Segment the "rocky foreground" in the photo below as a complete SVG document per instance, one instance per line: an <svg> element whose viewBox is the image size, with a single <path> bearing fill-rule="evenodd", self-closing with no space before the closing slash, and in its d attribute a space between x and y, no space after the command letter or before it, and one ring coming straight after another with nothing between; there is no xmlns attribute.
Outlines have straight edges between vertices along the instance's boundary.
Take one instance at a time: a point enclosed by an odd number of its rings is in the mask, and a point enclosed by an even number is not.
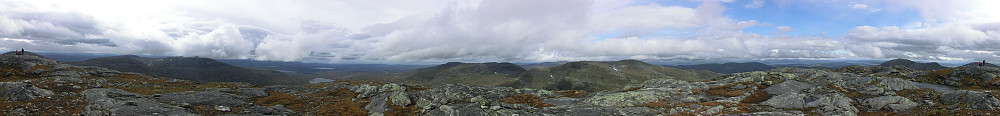
<svg viewBox="0 0 1000 116"><path fill-rule="evenodd" d="M90 67L74 66L32 55L0 55L0 74L4 74L0 85L0 114L5 115L434 115L687 115L936 115L997 115L1000 110L1000 102L997 98L1000 68L972 66L930 71L917 71L898 66L847 67L835 70L780 68L764 71L729 74L712 81L690 82L667 79L655 79L623 87L619 91L601 92L591 92L575 90L563 91L449 84L435 88L429 88L397 84L365 81L340 81L300 85L255 86L245 83L203 83Z"/></svg>

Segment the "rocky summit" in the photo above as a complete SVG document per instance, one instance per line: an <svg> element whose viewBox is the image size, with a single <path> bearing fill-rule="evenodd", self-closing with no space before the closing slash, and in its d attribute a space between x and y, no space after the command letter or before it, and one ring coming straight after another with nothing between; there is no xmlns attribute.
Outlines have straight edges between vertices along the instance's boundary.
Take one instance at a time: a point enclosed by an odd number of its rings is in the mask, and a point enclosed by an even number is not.
<svg viewBox="0 0 1000 116"><path fill-rule="evenodd" d="M71 65L37 56L0 54L0 72L3 76L0 88L0 114L5 115L268 115L347 115L370 116L425 115L434 116L457 115L520 115L524 116L545 115L789 115L997 115L1000 111L998 67L969 66L929 71L919 71L900 66L851 66L833 70L819 69L777 68L770 70L719 75L713 80L689 81L673 78L655 78L608 91L593 91L519 88L457 84L447 84L431 88L406 84L371 81L356 81L344 80L312 84L259 86L241 82L217 82L203 83L146 74L124 72L97 67ZM637 65L633 62L625 61L614 65ZM623 66L619 70L630 68ZM586 64L569 64L581 66Z"/></svg>

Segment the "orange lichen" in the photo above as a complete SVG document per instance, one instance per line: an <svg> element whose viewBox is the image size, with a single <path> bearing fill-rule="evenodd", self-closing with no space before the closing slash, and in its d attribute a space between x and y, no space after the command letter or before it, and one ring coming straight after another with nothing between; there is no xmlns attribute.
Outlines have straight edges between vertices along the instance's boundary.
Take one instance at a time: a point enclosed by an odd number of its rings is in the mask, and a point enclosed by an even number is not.
<svg viewBox="0 0 1000 116"><path fill-rule="evenodd" d="M587 97L588 92L583 90L567 90L563 91L560 91L554 92L561 95L565 97L576 98L580 98Z"/></svg>
<svg viewBox="0 0 1000 116"><path fill-rule="evenodd" d="M515 95L506 97L501 100L503 102L513 104L525 104L538 108L545 107L549 107L553 106L553 105L541 102L540 101L541 99L533 95L529 94L522 94L520 95Z"/></svg>

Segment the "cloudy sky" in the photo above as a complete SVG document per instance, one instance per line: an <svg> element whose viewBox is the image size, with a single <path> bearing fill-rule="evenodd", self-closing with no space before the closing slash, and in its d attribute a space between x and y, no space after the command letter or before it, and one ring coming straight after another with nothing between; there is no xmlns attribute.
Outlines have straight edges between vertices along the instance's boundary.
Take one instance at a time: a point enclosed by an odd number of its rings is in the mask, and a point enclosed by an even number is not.
<svg viewBox="0 0 1000 116"><path fill-rule="evenodd" d="M634 59L653 60L728 59L879 59L902 58L925 60L1000 61L1000 12L1000 0L770 0L506 0L244 0L164 0L158 1L118 0L0 0L0 50L26 49L31 51L89 53L135 54L269 60L344 63L359 63L469 61L506 61L521 62Z"/></svg>

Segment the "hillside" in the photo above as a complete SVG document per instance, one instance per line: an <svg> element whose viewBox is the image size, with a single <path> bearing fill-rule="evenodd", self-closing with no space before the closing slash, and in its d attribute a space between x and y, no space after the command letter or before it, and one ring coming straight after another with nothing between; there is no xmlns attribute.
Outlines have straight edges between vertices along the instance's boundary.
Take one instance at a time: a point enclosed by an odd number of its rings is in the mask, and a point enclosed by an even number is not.
<svg viewBox="0 0 1000 116"><path fill-rule="evenodd" d="M517 65L510 63L498 63L494 62L480 63L470 63L451 62L432 67L418 69L401 74L403 79L398 80L399 82L412 83L419 85L430 86L434 87L449 84L466 84L471 85L494 86L515 81L516 81L516 76L526 71L525 69Z"/></svg>
<svg viewBox="0 0 1000 116"><path fill-rule="evenodd" d="M919 63L905 59L895 59L893 60L887 61L883 63L879 64L879 66L889 66L898 65L906 67L917 70L925 70L923 71L931 70L935 70L946 69L947 67L942 66L939 64L935 62L927 63Z"/></svg>
<svg viewBox="0 0 1000 116"><path fill-rule="evenodd" d="M686 81L698 81L714 79L718 74L713 72L705 71L685 70L654 65L636 60L623 60L614 62L605 62L587 61L571 62L556 66L545 68L537 68L528 71L518 77L519 82L506 84L506 86L529 88L535 88L559 90L585 90L589 91L616 90L624 87L629 84L638 84L651 79L674 79Z"/></svg>
<svg viewBox="0 0 1000 116"><path fill-rule="evenodd" d="M530 69L543 68L555 66L562 65L566 63L568 63L568 61L559 61L555 62L547 62L537 63L533 63L517 64L524 68L530 70Z"/></svg>
<svg viewBox="0 0 1000 116"><path fill-rule="evenodd" d="M148 58L131 55L126 55L124 56L118 56L94 58L78 62L71 62L70 64L85 66L93 66L128 72L132 72L150 74L158 76L189 80L200 82L246 82L258 85L293 84L305 83L305 79L292 78L285 74L277 71L248 68L234 66L207 58L187 57Z"/></svg>
<svg viewBox="0 0 1000 116"><path fill-rule="evenodd" d="M773 67L762 63L756 62L752 62L738 63L728 62L730 63L718 64L704 64L692 65L688 65L668 66L670 67L682 69L701 70L707 70L718 73L727 73L725 74L732 73L748 72L757 71L764 71L769 70L775 68Z"/></svg>

